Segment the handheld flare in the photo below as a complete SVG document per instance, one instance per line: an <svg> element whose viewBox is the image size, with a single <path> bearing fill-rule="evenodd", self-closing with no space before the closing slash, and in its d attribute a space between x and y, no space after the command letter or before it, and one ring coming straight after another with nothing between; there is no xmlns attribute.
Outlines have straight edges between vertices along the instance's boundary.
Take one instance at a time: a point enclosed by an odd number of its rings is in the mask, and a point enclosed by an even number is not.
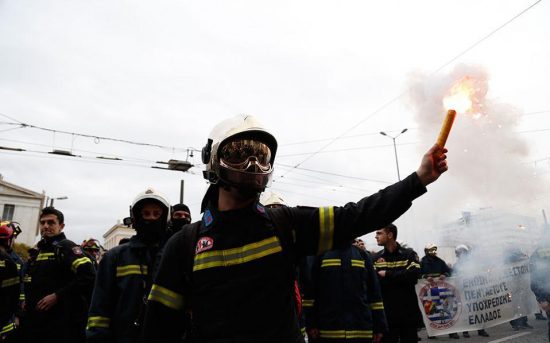
<svg viewBox="0 0 550 343"><path fill-rule="evenodd" d="M437 145L441 147L442 148L444 147L448 137L455 118L456 116L456 111L450 108L447 112L445 119L443 122L437 141Z"/></svg>

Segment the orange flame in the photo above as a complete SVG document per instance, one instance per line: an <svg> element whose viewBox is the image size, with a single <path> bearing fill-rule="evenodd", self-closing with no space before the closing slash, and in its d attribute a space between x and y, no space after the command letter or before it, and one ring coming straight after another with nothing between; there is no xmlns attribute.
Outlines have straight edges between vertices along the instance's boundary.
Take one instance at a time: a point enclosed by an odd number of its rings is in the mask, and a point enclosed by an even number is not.
<svg viewBox="0 0 550 343"><path fill-rule="evenodd" d="M467 76L454 83L449 91L447 96L443 99L443 103L446 110L453 109L462 114L472 113L473 109L473 100L476 90L476 81L471 77Z"/></svg>

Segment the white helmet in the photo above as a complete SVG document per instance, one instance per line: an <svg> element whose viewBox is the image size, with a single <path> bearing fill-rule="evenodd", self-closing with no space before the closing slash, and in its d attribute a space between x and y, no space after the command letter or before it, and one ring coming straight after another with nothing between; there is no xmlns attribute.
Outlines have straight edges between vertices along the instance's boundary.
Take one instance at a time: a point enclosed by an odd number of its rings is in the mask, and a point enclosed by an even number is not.
<svg viewBox="0 0 550 343"><path fill-rule="evenodd" d="M262 202L263 205L267 207L272 206L288 206L287 204L281 196L276 193L272 192L270 192L269 196L263 201Z"/></svg>
<svg viewBox="0 0 550 343"><path fill-rule="evenodd" d="M469 252L469 247L464 244L460 244L455 247L455 253L458 254L464 252Z"/></svg>
<svg viewBox="0 0 550 343"><path fill-rule="evenodd" d="M434 243L428 243L425 247L424 249L427 250L431 250L435 248L437 249L437 245Z"/></svg>
<svg viewBox="0 0 550 343"><path fill-rule="evenodd" d="M277 148L277 142L273 135L264 128L254 116L242 114L223 121L214 127L210 134L206 145L202 150L202 160L206 167L203 176L212 184L216 184L221 181L226 184L238 187L250 188L260 192L264 191L271 181L275 156Z"/></svg>
<svg viewBox="0 0 550 343"><path fill-rule="evenodd" d="M139 211L141 210L142 202L149 200L153 200L157 202L162 206L164 211L166 214L166 221L168 221L170 217L170 203L167 198L151 188L148 188L145 192L139 193L133 201L130 208L130 212L131 218L135 218L140 215Z"/></svg>

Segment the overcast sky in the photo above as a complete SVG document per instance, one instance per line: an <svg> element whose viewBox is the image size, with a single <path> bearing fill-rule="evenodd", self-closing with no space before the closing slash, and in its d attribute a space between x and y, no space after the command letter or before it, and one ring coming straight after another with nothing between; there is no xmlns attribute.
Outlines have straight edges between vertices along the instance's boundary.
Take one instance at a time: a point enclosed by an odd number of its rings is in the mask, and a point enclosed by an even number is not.
<svg viewBox="0 0 550 343"><path fill-rule="evenodd" d="M196 220L206 184L201 175L200 153L188 159L197 166L188 173L151 169L155 162L187 158L186 148L201 149L211 128L221 120L239 113L255 114L277 137L280 145L272 189L282 195L290 205L341 205L361 198L398 180L392 140L377 133L398 134L404 127L409 129L396 140L402 178L416 170L423 153L435 142L444 113L440 100L455 78L473 74L487 90L480 95L486 110L480 120L459 116L448 141L450 169L398 223L402 238L419 249L441 223L458 218L463 210L492 206L541 218L541 209L550 210L549 163L550 104L548 81L550 77L550 5L548 1L335 1L40 1L0 0L0 139L0 146L27 149L27 153L0 151L0 172L6 181L55 197L69 197L54 204L66 214L66 235L77 242L88 236L99 237L127 213L134 195L150 186L162 192L174 203L178 202L180 180L185 179L185 202L189 204ZM165 148L128 144L27 128L17 128L16 122L57 130L159 145ZM54 149L67 150L80 157L60 157L45 153ZM123 161L109 162L95 157L119 157ZM289 168L306 160L298 169Z"/></svg>

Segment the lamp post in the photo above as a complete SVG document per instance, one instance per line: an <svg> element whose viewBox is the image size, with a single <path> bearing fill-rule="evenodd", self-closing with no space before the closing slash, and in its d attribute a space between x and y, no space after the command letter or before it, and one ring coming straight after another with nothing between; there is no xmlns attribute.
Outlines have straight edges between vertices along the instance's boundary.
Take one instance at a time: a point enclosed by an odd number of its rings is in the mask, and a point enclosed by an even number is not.
<svg viewBox="0 0 550 343"><path fill-rule="evenodd" d="M405 128L400 132L400 133L395 136L391 136L386 133L382 131L379 133L382 135L391 138L393 142L395 156L396 166L397 170L398 180L401 181L400 177L400 173L399 168L398 159L396 147L396 138L400 136L400 135L404 133L409 129Z"/></svg>
<svg viewBox="0 0 550 343"><path fill-rule="evenodd" d="M50 202L49 206L53 208L54 200L65 200L69 198L66 196L61 196L63 197L50 198Z"/></svg>

